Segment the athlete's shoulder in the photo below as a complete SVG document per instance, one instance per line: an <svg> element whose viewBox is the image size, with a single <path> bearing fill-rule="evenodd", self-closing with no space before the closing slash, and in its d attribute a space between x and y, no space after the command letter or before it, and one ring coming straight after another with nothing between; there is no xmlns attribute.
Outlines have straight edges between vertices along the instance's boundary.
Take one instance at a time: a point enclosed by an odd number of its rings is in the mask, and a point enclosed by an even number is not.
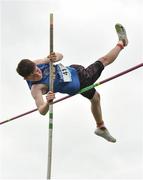
<svg viewBox="0 0 143 180"><path fill-rule="evenodd" d="M45 57L45 58L33 60L33 61L36 65L43 64L49 64L49 58Z"/></svg>

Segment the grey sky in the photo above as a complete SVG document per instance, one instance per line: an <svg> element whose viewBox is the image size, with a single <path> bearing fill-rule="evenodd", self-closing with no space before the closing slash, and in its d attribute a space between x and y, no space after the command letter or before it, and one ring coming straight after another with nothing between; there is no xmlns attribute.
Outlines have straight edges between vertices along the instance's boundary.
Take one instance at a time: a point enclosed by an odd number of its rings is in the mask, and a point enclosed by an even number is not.
<svg viewBox="0 0 143 180"><path fill-rule="evenodd" d="M15 69L19 61L23 58L35 59L47 56L49 52L49 13L54 12L54 50L63 53L64 57L62 64L67 65L78 63L86 66L93 62L105 54L116 45L117 37L114 26L117 23L122 23L126 28L129 39L129 46L123 50L115 62L104 70L98 81L102 80L128 68L143 62L143 27L142 12L143 4L142 0L70 0L48 0L43 1L37 0L14 1L2 0L1 5L1 84L1 121L35 108L34 101L31 96L27 85L22 78L17 75ZM58 179L143 179L143 140L142 136L143 126L142 122L143 118L143 97L142 68L139 69L120 78L103 85L97 89L101 95L101 100L103 115L105 123L111 132L117 139L117 144L111 144L93 134L96 126L90 111L90 102L79 95L59 103L54 106L54 120L53 153L52 177ZM47 165L48 131L48 115L42 116L36 112L1 126L0 127L0 179L42 179L46 178ZM62 97L58 93L57 98Z"/></svg>

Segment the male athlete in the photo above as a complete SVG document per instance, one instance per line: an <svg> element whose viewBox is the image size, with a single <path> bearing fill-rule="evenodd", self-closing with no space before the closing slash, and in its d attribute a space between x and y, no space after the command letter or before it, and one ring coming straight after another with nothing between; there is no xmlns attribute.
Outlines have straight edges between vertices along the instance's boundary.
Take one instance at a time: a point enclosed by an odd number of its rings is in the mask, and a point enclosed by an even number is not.
<svg viewBox="0 0 143 180"><path fill-rule="evenodd" d="M54 82L54 92L49 91L49 65L50 59L54 63L59 61L63 59L63 55L60 53L53 53L46 58L42 59L39 59L32 61L28 59L24 59L20 61L17 67L17 72L26 80L31 91L32 96L34 99L40 114L44 115L48 112L49 108L50 101L54 99L56 92L65 93L71 95L76 94L79 90L92 84L100 77L101 73L105 67L113 62L117 57L120 52L128 43L128 41L125 29L121 24L116 24L115 27L118 37L118 42L115 47L104 56L100 58L95 62L86 68L80 65L72 65L65 67L61 64L54 65L54 71L55 69L54 77L55 75ZM94 88L88 91L81 94L83 96L89 99L91 103L91 111L96 122L97 128L95 131L95 134L102 137L110 142L116 142L115 138L111 136L104 124L100 103L100 95ZM47 94L45 102L43 96L41 95Z"/></svg>

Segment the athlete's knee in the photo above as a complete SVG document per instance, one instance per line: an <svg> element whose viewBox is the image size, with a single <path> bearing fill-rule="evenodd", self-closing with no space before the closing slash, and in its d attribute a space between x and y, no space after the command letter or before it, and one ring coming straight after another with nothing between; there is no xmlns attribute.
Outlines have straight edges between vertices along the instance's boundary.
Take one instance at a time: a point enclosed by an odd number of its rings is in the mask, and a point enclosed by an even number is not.
<svg viewBox="0 0 143 180"><path fill-rule="evenodd" d="M91 103L97 103L95 104L100 103L100 94L96 91L92 99L91 98Z"/></svg>
<svg viewBox="0 0 143 180"><path fill-rule="evenodd" d="M106 56L101 57L99 60L100 62L101 60L101 62L104 66L104 67L108 65L109 63L110 65L110 62L109 57L105 55Z"/></svg>

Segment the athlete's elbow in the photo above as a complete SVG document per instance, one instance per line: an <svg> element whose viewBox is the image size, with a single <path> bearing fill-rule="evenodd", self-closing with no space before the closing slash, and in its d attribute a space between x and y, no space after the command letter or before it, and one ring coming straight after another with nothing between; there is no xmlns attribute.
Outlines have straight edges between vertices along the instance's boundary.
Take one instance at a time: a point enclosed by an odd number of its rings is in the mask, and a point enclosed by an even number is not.
<svg viewBox="0 0 143 180"><path fill-rule="evenodd" d="M41 104L43 105L38 106L38 110L40 114L44 116L45 115L46 115L49 109L49 105L46 101L46 103Z"/></svg>
<svg viewBox="0 0 143 180"><path fill-rule="evenodd" d="M47 112L43 112L39 111L40 114L44 116L48 113Z"/></svg>
<svg viewBox="0 0 143 180"><path fill-rule="evenodd" d="M47 114L48 110L44 111L46 110L39 109L39 113L44 116Z"/></svg>

